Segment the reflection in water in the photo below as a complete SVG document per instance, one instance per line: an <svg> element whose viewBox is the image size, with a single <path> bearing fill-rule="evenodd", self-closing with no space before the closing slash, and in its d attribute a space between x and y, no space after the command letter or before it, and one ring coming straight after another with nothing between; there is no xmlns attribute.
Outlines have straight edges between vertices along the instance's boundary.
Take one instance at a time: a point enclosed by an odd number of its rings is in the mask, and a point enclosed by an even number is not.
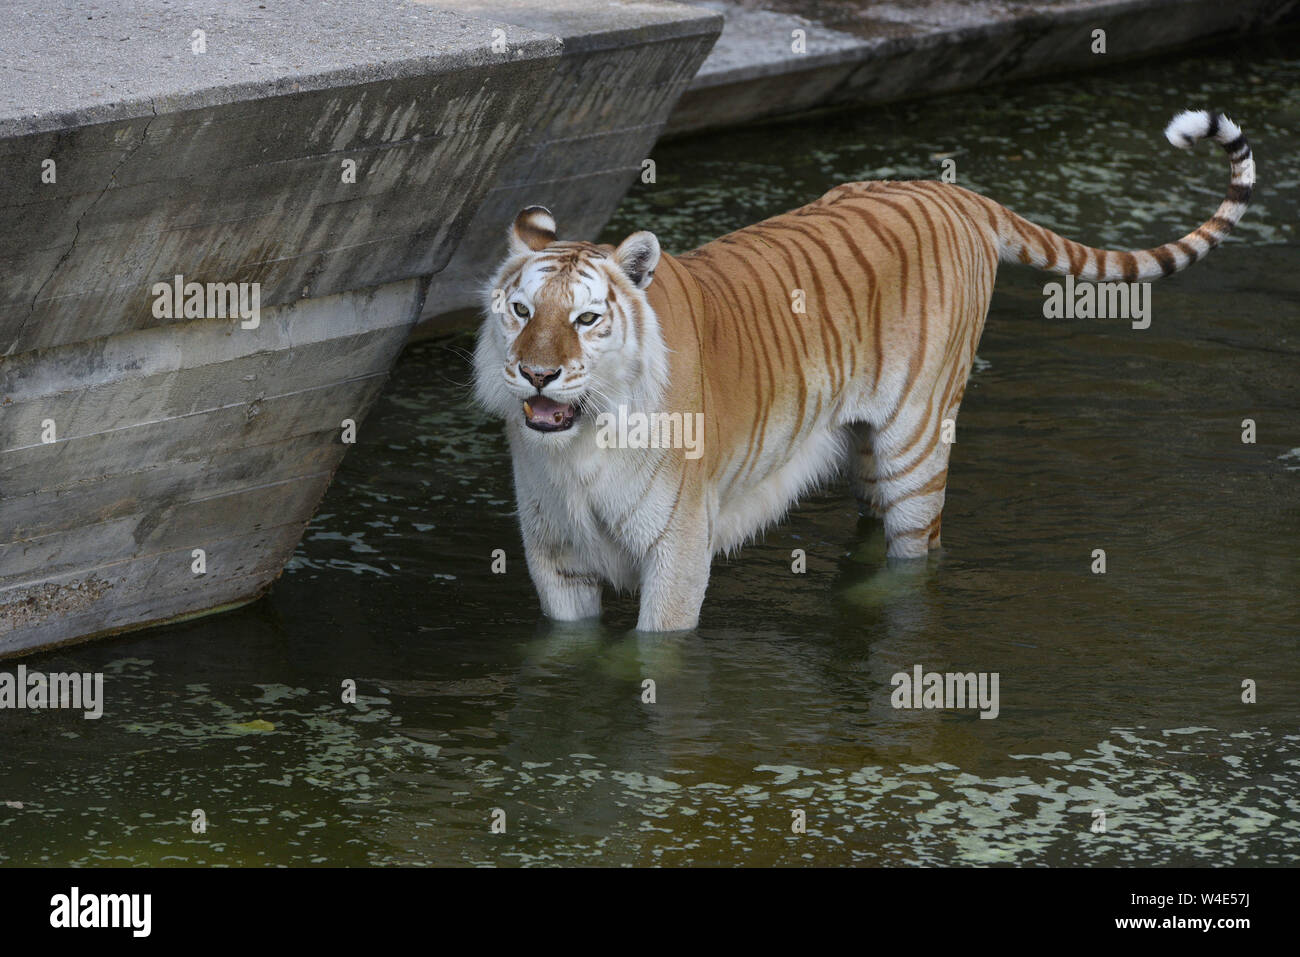
<svg viewBox="0 0 1300 957"><path fill-rule="evenodd" d="M514 522L509 462L498 428L468 407L467 337L410 348L339 473L293 563L267 599L231 614L45 654L27 663L45 670L105 671L106 714L98 723L60 712L0 714L0 862L142 864L591 863L1294 864L1298 850L1297 459L1300 148L1300 45L1268 53L1157 63L1094 78L936 100L668 144L656 152L660 183L635 188L604 239L649 226L674 251L804 202L841 180L937 175L932 155L957 151L959 180L1076 239L1131 248L1177 236L1211 212L1226 180L1223 159L1168 150L1159 132L1184 101L1222 103L1246 124L1260 161L1262 187L1236 238L1185 274L1155 286L1152 328L1136 333L1123 321L1044 321L1042 274L1004 268L962 415L944 523L945 552L918 568L887 568L882 535L839 487L810 498L739 557L717 561L698 634L658 638L634 633L635 598L612 596L602 622L571 627L540 622ZM890 677L919 664L926 670L1000 673L1000 717L981 721L976 711L894 711ZM1258 444L1242 445L1240 421L1257 421ZM1107 550L1107 575L1089 572L1094 548ZM1258 704L1241 703L1242 680L1258 682ZM493 808L506 812L507 834L489 833ZM508 553L506 575L491 574L493 549ZM208 814L207 834L191 833L192 809ZM795 809L807 812L807 834L790 831ZM806 573L791 570L794 548L807 553ZM345 680L357 682L356 704L341 701Z"/></svg>

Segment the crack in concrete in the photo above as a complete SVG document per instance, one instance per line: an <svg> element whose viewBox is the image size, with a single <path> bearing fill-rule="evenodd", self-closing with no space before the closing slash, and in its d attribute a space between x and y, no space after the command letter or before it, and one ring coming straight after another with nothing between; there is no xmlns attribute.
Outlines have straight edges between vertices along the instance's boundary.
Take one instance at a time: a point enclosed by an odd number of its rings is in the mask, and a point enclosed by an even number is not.
<svg viewBox="0 0 1300 957"><path fill-rule="evenodd" d="M13 340L3 355L7 356L14 353L36 311L40 296L73 252L79 238L81 225L85 218L99 203L111 188L119 172L130 159L145 143L149 129L158 116L155 101L151 98L148 102L153 115L145 124L138 142L130 148L114 167L105 186L78 216L74 224L74 236L68 247L55 264L46 279L41 283L33 297L28 316L19 328Z"/></svg>

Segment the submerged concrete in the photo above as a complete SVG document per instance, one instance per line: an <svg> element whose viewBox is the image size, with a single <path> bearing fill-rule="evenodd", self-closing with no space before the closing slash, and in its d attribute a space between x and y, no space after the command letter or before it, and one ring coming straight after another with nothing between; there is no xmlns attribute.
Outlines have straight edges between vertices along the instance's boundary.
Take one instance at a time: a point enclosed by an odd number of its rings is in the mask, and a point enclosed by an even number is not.
<svg viewBox="0 0 1300 957"><path fill-rule="evenodd" d="M828 106L882 103L1057 73L1104 69L1111 64L1226 37L1239 36L1300 23L1300 0L1009 0L692 0L725 16L723 34L674 111L667 130L670 136L721 128ZM1105 30L1105 53L1095 52L1094 30Z"/></svg>
<svg viewBox="0 0 1300 957"><path fill-rule="evenodd" d="M0 381L0 656L226 607L257 597L280 574L347 447L349 421L359 427L420 314L430 279L446 268L487 196L519 189L529 180L572 179L610 211L627 182L595 176L589 142L572 165L565 162L563 117L579 116L589 132L657 103L644 123L628 125L619 155L647 152L669 107L721 26L716 16L661 0L627 4L619 18L605 15L589 42L578 23L604 5L591 0L560 0L568 15L548 22L500 2L451 11L408 0L364 0L272 11L255 2L148 2L77 15L31 0L12 13L0 48L9 81L0 96ZM158 291L177 281L256 291L261 312L252 320L204 305L168 312Z"/></svg>

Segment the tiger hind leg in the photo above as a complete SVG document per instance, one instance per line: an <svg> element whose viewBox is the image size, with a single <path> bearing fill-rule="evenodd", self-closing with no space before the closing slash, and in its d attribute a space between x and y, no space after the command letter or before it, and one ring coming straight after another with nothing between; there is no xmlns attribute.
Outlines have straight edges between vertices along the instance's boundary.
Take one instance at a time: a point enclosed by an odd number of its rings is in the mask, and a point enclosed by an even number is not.
<svg viewBox="0 0 1300 957"><path fill-rule="evenodd" d="M910 430L895 428L893 423L875 434L873 446L876 463L875 497L884 518L888 558L919 558L940 547L941 518L945 500L950 443L942 438L942 419L924 425L918 439L915 424ZM948 417L954 420L956 410L952 409Z"/></svg>
<svg viewBox="0 0 1300 957"><path fill-rule="evenodd" d="M877 466L874 449L874 431L868 423L862 422L849 426L850 434L848 471L850 488L862 509L868 512L877 519L883 518L884 514L877 497Z"/></svg>

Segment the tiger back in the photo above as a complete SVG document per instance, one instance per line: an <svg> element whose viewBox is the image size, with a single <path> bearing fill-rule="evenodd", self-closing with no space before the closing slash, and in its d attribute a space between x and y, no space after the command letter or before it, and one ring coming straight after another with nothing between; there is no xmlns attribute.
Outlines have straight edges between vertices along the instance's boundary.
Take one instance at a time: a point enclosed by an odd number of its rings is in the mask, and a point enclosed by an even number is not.
<svg viewBox="0 0 1300 957"><path fill-rule="evenodd" d="M921 554L938 543L949 444L940 441L943 421L954 422L987 312L998 261L997 243L976 194L941 183L875 183L843 184L807 206L734 232L675 259L664 255L647 296L675 353L698 349L707 372L701 392L708 434L702 479L718 489L718 550L733 549L765 524L778 519L794 499L847 464L854 493L886 520L886 535L893 555Z"/></svg>

